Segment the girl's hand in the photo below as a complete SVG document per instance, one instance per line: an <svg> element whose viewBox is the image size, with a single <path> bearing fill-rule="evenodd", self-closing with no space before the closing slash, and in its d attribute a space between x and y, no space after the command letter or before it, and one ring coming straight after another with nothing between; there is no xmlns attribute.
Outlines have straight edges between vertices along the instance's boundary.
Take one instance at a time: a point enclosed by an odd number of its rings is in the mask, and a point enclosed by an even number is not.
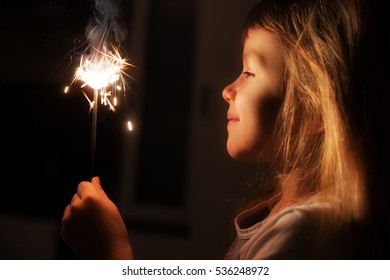
<svg viewBox="0 0 390 280"><path fill-rule="evenodd" d="M77 192L73 197L69 205L65 208L62 220L61 234L64 240L73 251L82 259L133 259L132 249L129 242L126 227L117 207L108 197L102 188L98 177L94 177L91 182L83 181L78 185Z"/></svg>

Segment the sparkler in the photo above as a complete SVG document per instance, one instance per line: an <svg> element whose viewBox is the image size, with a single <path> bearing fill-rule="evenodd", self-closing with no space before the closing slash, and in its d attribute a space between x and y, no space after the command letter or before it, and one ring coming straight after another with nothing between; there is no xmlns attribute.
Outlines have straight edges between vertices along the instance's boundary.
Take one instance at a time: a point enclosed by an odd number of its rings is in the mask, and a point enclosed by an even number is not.
<svg viewBox="0 0 390 280"><path fill-rule="evenodd" d="M125 38L125 32L118 23L119 15L119 10L118 5L121 0L92 0L94 17L87 29L87 45L84 51L78 53L79 63L74 75L71 85L76 82L81 82L81 89L83 93L90 105L90 113L92 110L91 151L91 178L92 176L96 145L96 133L98 105L108 106L110 110L115 111L115 107L118 103L120 95L124 95L126 88L126 81L125 76L130 77L126 72L127 68L135 66L126 61L121 55L119 48L119 42ZM127 125L129 130L133 130L130 120ZM65 93L69 91L69 85L65 89ZM93 98L87 97L93 93Z"/></svg>
<svg viewBox="0 0 390 280"><path fill-rule="evenodd" d="M82 82L81 89L88 87L93 90L93 100L89 98L87 93L83 90L84 95L89 103L92 113L91 147L91 177L93 174L93 168L96 146L96 131L97 121L98 103L100 102L101 105L108 106L110 110L115 111L116 104L117 106L119 94L125 93L126 87L126 81L124 76L131 77L124 71L129 67L134 65L127 62L121 55L118 49L113 45L108 49L105 43L103 46L98 48L93 46L88 46L87 50L81 55L79 65L76 70L71 85L77 81ZM64 90L66 94L69 89L69 85ZM130 120L128 123L129 131L131 126Z"/></svg>

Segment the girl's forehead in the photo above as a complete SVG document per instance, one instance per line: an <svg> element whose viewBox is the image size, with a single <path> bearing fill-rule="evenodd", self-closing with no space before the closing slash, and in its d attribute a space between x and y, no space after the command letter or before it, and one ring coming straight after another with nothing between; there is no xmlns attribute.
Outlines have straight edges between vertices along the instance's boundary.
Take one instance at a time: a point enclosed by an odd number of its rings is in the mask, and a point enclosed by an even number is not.
<svg viewBox="0 0 390 280"><path fill-rule="evenodd" d="M243 53L243 57L255 57L261 61L265 63L265 61L270 60L277 60L281 59L282 53L282 49L277 38L275 34L269 31L259 28L254 29L249 29L245 38L244 42Z"/></svg>
<svg viewBox="0 0 390 280"><path fill-rule="evenodd" d="M270 31L263 29L259 28L255 28L253 29L249 29L245 37L244 42L244 47L256 49L258 48L267 49L279 48L279 43L278 39L276 35Z"/></svg>

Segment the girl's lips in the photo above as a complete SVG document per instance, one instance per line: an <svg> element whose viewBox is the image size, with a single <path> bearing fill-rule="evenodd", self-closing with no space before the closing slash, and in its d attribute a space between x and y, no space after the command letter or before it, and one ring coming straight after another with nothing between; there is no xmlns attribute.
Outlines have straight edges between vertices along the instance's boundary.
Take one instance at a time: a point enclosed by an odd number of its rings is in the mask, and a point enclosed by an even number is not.
<svg viewBox="0 0 390 280"><path fill-rule="evenodd" d="M235 116L228 112L227 114L227 118L229 122L231 122L229 121L235 122L239 121L239 118Z"/></svg>
<svg viewBox="0 0 390 280"><path fill-rule="evenodd" d="M227 125L228 127L235 124L239 122L239 118L235 116L228 112L227 115L228 124Z"/></svg>

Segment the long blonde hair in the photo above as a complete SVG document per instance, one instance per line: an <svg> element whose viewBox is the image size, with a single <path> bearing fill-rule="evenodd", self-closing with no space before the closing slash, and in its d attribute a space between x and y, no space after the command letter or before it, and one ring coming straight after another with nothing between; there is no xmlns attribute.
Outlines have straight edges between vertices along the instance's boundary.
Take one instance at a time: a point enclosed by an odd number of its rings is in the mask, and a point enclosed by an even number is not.
<svg viewBox="0 0 390 280"><path fill-rule="evenodd" d="M336 202L339 207L338 216L347 219L359 219L365 216L367 211L366 180L364 161L361 150L361 144L355 129L350 111L346 109L355 94L354 81L354 61L358 48L362 31L362 10L357 0L276 0L272 1L261 1L250 13L244 27L244 37L249 29L262 28L276 34L284 51L286 66L283 103L276 121L275 131L276 139L281 139L278 162L281 173L287 173L297 169L301 169L300 187L304 193L316 194Z"/></svg>

